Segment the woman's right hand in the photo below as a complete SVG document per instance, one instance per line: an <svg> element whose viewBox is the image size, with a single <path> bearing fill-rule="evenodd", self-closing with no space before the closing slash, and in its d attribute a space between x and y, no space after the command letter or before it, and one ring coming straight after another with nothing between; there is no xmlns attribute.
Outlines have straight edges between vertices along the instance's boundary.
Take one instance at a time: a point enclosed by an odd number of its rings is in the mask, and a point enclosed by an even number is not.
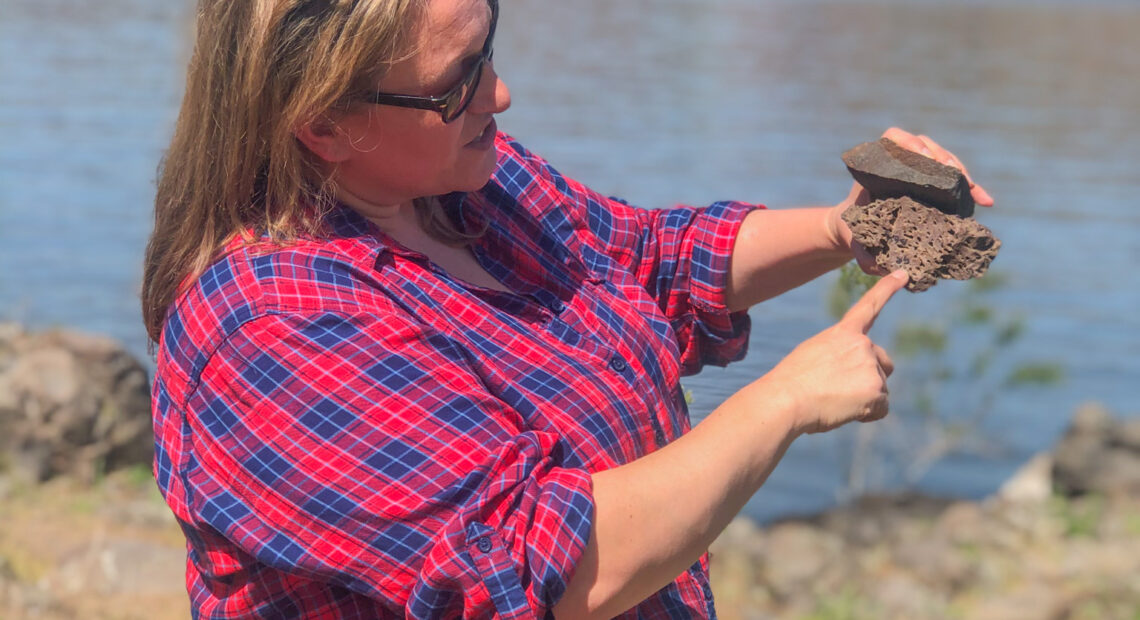
<svg viewBox="0 0 1140 620"><path fill-rule="evenodd" d="M904 270L881 279L835 325L799 345L769 373L733 395L685 435L661 449L637 460L592 474L595 509L591 537L567 590L554 610L557 618L608 618L618 615L670 582L696 560L764 482L799 433L826 431L853 420L872 421L887 414L886 379L892 369L890 358L865 335L884 305L908 281Z"/></svg>
<svg viewBox="0 0 1140 620"><path fill-rule="evenodd" d="M894 294L906 285L908 279L905 271L897 271L883 278L852 306L840 321L799 345L757 384L766 384L765 393L775 390L791 398L794 434L826 432L852 421L869 422L883 418L888 412L887 377L893 372L893 364L886 352L869 338L867 334L881 310Z"/></svg>

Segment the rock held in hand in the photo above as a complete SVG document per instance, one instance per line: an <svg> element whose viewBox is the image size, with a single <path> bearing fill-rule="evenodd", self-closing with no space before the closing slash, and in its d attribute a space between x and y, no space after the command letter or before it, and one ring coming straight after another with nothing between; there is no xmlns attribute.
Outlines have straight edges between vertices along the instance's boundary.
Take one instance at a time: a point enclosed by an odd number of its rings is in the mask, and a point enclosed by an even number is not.
<svg viewBox="0 0 1140 620"><path fill-rule="evenodd" d="M906 289L916 292L927 290L940 279L968 279L983 276L1002 244L990 230L975 220L951 216L906 197L874 201L866 205L853 205L844 212L842 217L851 230L854 239L864 246L880 268L889 271L905 269L911 277Z"/></svg>
<svg viewBox="0 0 1140 620"><path fill-rule="evenodd" d="M845 152L842 157L850 172L857 182L865 188L873 201L906 196L951 215L972 217L975 204L970 192L969 183L961 171L918 153L903 148L885 137L875 142L863 143Z"/></svg>

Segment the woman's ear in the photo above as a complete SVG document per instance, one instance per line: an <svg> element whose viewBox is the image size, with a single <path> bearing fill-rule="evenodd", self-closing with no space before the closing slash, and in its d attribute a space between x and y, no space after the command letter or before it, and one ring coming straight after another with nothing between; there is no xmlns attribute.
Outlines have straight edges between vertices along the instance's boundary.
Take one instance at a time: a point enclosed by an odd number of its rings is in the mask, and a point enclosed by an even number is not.
<svg viewBox="0 0 1140 620"><path fill-rule="evenodd" d="M319 115L297 125L293 132L296 138L302 142L310 151L323 160L330 163L337 163L342 161L346 158L349 151L348 137L340 128L335 121L327 115Z"/></svg>

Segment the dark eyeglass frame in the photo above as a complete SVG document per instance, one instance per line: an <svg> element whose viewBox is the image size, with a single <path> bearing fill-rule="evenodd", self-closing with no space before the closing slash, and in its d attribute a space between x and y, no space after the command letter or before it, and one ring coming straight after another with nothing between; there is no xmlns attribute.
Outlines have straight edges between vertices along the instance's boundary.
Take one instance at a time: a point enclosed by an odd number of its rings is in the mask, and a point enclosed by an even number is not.
<svg viewBox="0 0 1140 620"><path fill-rule="evenodd" d="M479 57L469 71L456 85L440 96L415 96L378 92L365 96L364 100L368 103L437 111L445 124L454 121L467 109L479 87L483 70L486 64L492 62L493 52L493 43L498 17L498 0L487 0L492 12L488 34Z"/></svg>

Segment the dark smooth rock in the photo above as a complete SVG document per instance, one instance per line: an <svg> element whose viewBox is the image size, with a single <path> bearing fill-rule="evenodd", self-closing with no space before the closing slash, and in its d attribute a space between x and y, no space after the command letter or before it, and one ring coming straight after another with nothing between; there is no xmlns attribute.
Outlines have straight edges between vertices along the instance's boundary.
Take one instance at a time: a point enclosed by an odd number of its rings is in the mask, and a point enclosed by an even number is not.
<svg viewBox="0 0 1140 620"><path fill-rule="evenodd" d="M963 173L957 169L915 152L905 149L883 137L880 141L863 143L845 152L842 157L851 174L868 192L872 200L881 200L906 196L950 214L965 218L973 216L975 204L970 192L969 184Z"/></svg>
<svg viewBox="0 0 1140 620"><path fill-rule="evenodd" d="M979 277L985 273L1001 247L1001 243L989 229L974 220L952 216L904 197L877 201L864 205L854 205L843 212L843 218L851 230L854 238L865 247L880 268L890 271L905 269L911 277L906 289L916 292L929 289L940 279L964 280Z"/></svg>

